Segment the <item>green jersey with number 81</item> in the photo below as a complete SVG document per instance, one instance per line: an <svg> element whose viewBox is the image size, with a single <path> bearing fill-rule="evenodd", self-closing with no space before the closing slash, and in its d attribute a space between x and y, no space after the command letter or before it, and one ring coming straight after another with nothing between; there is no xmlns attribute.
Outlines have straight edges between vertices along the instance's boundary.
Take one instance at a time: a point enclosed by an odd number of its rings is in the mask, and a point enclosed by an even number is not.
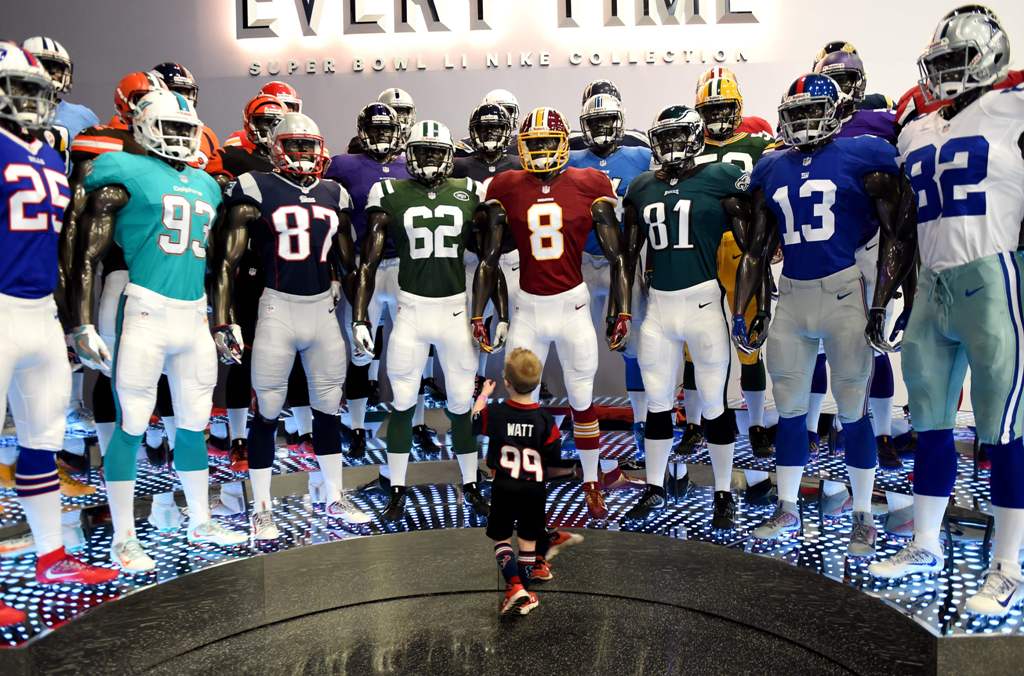
<svg viewBox="0 0 1024 676"><path fill-rule="evenodd" d="M374 184L368 195L367 213L384 210L389 216L388 236L396 246L399 259L399 287L405 292L425 297L440 298L466 292L464 255L466 239L472 231L473 217L482 199L482 185L468 178L450 178L436 186L429 187L414 179L385 179Z"/></svg>
<svg viewBox="0 0 1024 676"><path fill-rule="evenodd" d="M148 289L168 298L190 301L202 298L205 292L206 253L207 237L222 198L218 184L205 172L186 166L180 172L156 157L118 152L103 153L93 160L83 183L85 191L91 192L108 185L120 185L129 193L129 200L115 215L114 241L123 250L131 283Z"/></svg>
<svg viewBox="0 0 1024 676"><path fill-rule="evenodd" d="M631 184L624 201L626 206L635 208L641 227L647 231L648 266L653 272L651 287L661 291L678 291L717 278L717 253L722 236L729 228L729 219L720 201L726 197L746 192L750 176L731 163L716 163L699 167L696 174L682 180L662 181L653 170L640 175Z"/></svg>
<svg viewBox="0 0 1024 676"><path fill-rule="evenodd" d="M694 160L697 165L716 162L724 162L734 164L746 172L751 172L753 168L769 146L773 143L773 139L762 133L752 133L742 132L725 141L719 142L706 138L704 152Z"/></svg>

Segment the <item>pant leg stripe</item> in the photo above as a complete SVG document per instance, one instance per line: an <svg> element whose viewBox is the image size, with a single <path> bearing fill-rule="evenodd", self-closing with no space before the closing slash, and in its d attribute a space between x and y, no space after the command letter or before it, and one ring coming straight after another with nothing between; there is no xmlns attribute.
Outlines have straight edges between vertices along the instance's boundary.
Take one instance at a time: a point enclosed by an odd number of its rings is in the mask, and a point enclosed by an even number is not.
<svg viewBox="0 0 1024 676"><path fill-rule="evenodd" d="M1024 348L1022 344L1024 340L1024 301L1021 297L1021 273L1017 257L1012 253L1007 253L1009 264L1014 274L1012 290L1016 298L1016 315L1011 314L1016 322L1016 334L1015 357L1019 367L1017 374L1018 391L1009 412L1007 427L1007 440L1003 443L1009 443L1014 437L1018 414L1021 404L1021 399L1024 395Z"/></svg>
<svg viewBox="0 0 1024 676"><path fill-rule="evenodd" d="M1000 443L1007 444L1011 439L1016 407L1020 399L1020 389L1022 384L1021 335L1024 330L1022 326L1019 292L1019 273L1010 254L1004 253L998 255L1001 263L1011 322L1013 327L1015 344L1013 377L1009 395L1005 404L1000 429Z"/></svg>

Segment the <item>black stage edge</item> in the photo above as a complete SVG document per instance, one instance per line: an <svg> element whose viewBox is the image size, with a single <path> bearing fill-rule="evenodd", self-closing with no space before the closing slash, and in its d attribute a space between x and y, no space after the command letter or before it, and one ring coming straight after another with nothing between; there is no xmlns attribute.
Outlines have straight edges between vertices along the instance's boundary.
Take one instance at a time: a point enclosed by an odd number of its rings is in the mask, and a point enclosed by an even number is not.
<svg viewBox="0 0 1024 676"><path fill-rule="evenodd" d="M216 566L163 583L107 603L20 648L0 651L3 676L45 673L281 673L280 664L295 673L434 673L444 665L444 673L521 673L524 658L531 661L530 673L734 673L760 663L765 674L793 659L815 673L908 674L1020 673L1022 646L1019 638L988 637L941 639L890 606L859 591L781 562L711 544L614 531L584 530L586 541L554 560L555 580L538 588L542 605L526 619L500 620L496 613L500 584L489 541L481 529L450 529L361 538L293 549ZM673 658L688 651L697 655L725 655L715 665ZM634 634L620 643L624 626Z"/></svg>

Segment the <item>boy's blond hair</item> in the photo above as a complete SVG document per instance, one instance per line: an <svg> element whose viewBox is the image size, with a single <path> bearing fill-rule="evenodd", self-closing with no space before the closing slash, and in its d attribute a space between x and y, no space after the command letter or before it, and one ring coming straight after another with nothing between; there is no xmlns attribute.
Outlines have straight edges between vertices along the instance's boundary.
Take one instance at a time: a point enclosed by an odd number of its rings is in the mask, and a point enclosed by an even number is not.
<svg viewBox="0 0 1024 676"><path fill-rule="evenodd" d="M542 373L542 367L539 359L532 351L522 348L515 348L506 359L503 374L504 378L514 391L519 394L529 394L539 385Z"/></svg>

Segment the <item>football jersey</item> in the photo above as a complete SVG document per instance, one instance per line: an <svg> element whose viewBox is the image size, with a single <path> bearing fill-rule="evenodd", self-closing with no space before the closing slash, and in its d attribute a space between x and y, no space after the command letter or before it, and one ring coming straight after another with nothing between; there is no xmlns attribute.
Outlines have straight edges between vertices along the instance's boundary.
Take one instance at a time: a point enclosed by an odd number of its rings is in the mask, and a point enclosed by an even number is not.
<svg viewBox="0 0 1024 676"><path fill-rule="evenodd" d="M42 298L52 293L57 284L57 247L65 209L69 203L71 194L62 159L51 146L38 139L28 142L0 127L0 168L2 172L0 183L0 294L28 299Z"/></svg>
<svg viewBox="0 0 1024 676"><path fill-rule="evenodd" d="M765 134L772 138L775 133L775 129L764 118L756 116L744 116L740 124L736 129L736 133Z"/></svg>
<svg viewBox="0 0 1024 676"><path fill-rule="evenodd" d="M403 154L386 164L382 164L363 154L344 154L332 157L325 176L340 183L349 192L353 204L352 221L356 244L360 246L367 229L366 206L370 189L377 182L387 178L400 179L410 178ZM397 253L390 241L385 247L384 258L394 258Z"/></svg>
<svg viewBox="0 0 1024 676"><path fill-rule="evenodd" d="M217 158L206 170L213 175L225 175L235 179L243 174L251 172L271 172L274 168L269 158L255 154L252 149L237 145L225 145L218 149Z"/></svg>
<svg viewBox="0 0 1024 676"><path fill-rule="evenodd" d="M652 154L650 148L639 146L620 146L606 157L600 157L589 149L570 152L569 166L580 168L591 168L600 171L608 176L618 199L616 210L616 215L621 224L622 218L622 201L632 180L637 176L651 168ZM587 253L596 256L603 256L604 254L595 232L591 231L584 249Z"/></svg>
<svg viewBox="0 0 1024 676"><path fill-rule="evenodd" d="M836 135L837 138L846 138L864 135L876 136L885 140L895 146L897 134L895 113L890 110L869 110L863 109L856 111L849 117L842 121L842 125Z"/></svg>
<svg viewBox="0 0 1024 676"><path fill-rule="evenodd" d="M784 251L783 275L796 280L819 279L855 265L855 251L863 242L864 233L877 231L878 223L873 199L864 189L863 176L873 172L896 174L898 170L896 149L882 139L872 136L860 136L852 138L837 138L807 154L794 147L766 154L755 167L750 180L752 190L763 190L766 204L775 217Z"/></svg>
<svg viewBox="0 0 1024 676"><path fill-rule="evenodd" d="M483 190L479 183L467 178L449 178L438 186L429 187L414 179L396 180L387 178L373 185L368 195L367 212L384 211L389 215L388 239L392 241L399 258L398 284L403 291L420 296L439 298L453 296L466 291L466 277L464 257L465 243L472 231L474 215L482 200Z"/></svg>
<svg viewBox="0 0 1024 676"><path fill-rule="evenodd" d="M259 210L260 218L249 223L250 248L260 260L266 287L292 295L313 296L331 288L330 255L340 221L339 212L351 212L351 201L346 190L334 181L318 180L309 186L299 186L277 172L252 172L242 174L229 188L225 201L228 208L241 204L250 204Z"/></svg>
<svg viewBox="0 0 1024 676"><path fill-rule="evenodd" d="M494 483L544 482L547 467L558 462L561 454L561 434L550 413L542 409L536 404L525 405L507 400L500 403L491 403L481 414L482 432L489 438L486 465L495 472Z"/></svg>
<svg viewBox="0 0 1024 676"><path fill-rule="evenodd" d="M210 127L204 125L201 132L200 145L199 152L195 160L189 164L194 168L207 170L211 162L216 158L219 147L219 142L217 136Z"/></svg>
<svg viewBox="0 0 1024 676"><path fill-rule="evenodd" d="M949 104L952 100L945 100L937 101L927 98L919 85L915 85L901 97L896 109L897 124L902 128L914 119L935 111ZM1024 70L1010 70L1005 79L994 85L994 89L1006 89L1015 87L1024 82Z"/></svg>
<svg viewBox="0 0 1024 676"><path fill-rule="evenodd" d="M857 108L861 110L884 110L893 111L894 107L894 101L888 96L878 93L865 94L863 99L857 104Z"/></svg>
<svg viewBox="0 0 1024 676"><path fill-rule="evenodd" d="M57 150L68 165L68 173L71 173L70 147L74 139L85 129L99 124L99 120L95 113L86 106L61 100L58 104L52 126L45 133L48 141Z"/></svg>
<svg viewBox="0 0 1024 676"><path fill-rule="evenodd" d="M646 133L640 130L629 129L624 131L623 135L619 142L620 147L635 147L650 148L650 143ZM574 131L570 133L569 142L571 151L580 151L589 149L581 131Z"/></svg>
<svg viewBox="0 0 1024 676"><path fill-rule="evenodd" d="M907 177L917 197L918 244L922 265L937 272L988 256L1017 250L1024 213L1024 162L1018 142L1024 130L1024 84L1014 88L987 92L948 121L936 112L913 121L900 133L898 145Z"/></svg>
<svg viewBox="0 0 1024 676"><path fill-rule="evenodd" d="M505 171L521 169L522 165L518 155L505 154L495 163L487 163L475 155L455 158L453 177L458 178L470 178L482 185L485 191L493 177ZM515 242L509 229L505 228L501 244L501 253L507 253L516 250ZM466 249L476 254L477 244L474 237L468 237L466 244Z"/></svg>
<svg viewBox="0 0 1024 676"><path fill-rule="evenodd" d="M208 174L188 166L178 171L166 162L148 155L134 155L123 152L111 152L98 156L91 164L83 180L85 191L90 192L107 185L120 185L129 193L129 200L115 215L114 242L123 250L131 283L173 299L192 301L204 297L207 236L222 200L219 186Z"/></svg>
<svg viewBox="0 0 1024 676"><path fill-rule="evenodd" d="M591 208L595 202L603 200L614 206L618 201L607 175L595 170L569 167L547 182L525 170L507 171L495 177L486 190L486 201L500 203L507 215L507 228L511 230L520 256L521 271L520 278L521 289L530 294L546 296L562 293L582 284L582 253L588 236L594 228Z"/></svg>
<svg viewBox="0 0 1024 676"><path fill-rule="evenodd" d="M730 228L730 220L720 201L730 195L745 194L750 176L737 165L730 163L712 163L700 167L694 175L679 181L665 181L658 178L655 171L646 172L634 180L625 199L626 205L635 208L640 221L645 224L648 255L647 267L652 273L651 287L661 291L678 291L718 278L718 250L723 234Z"/></svg>
<svg viewBox="0 0 1024 676"><path fill-rule="evenodd" d="M697 165L716 162L724 162L734 164L744 171L749 173L765 151L774 142L771 137L762 133L755 133L739 132L725 141L717 141L710 138L706 139L703 153L694 160Z"/></svg>

